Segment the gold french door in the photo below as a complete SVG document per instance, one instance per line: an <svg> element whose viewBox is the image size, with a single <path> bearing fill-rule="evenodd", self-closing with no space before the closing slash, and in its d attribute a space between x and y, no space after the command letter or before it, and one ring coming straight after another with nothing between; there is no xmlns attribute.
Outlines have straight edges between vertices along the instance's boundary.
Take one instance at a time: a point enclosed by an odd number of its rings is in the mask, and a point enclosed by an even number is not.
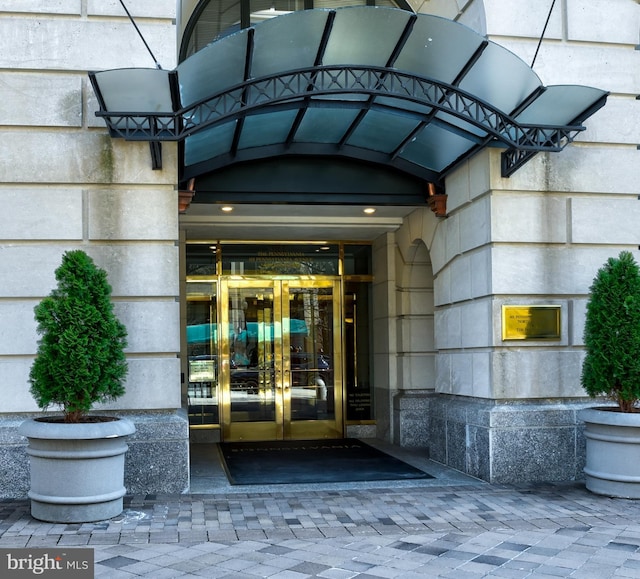
<svg viewBox="0 0 640 579"><path fill-rule="evenodd" d="M221 341L220 345L221 423L224 441L337 438L342 435L342 373L340 287L337 279L247 279L221 278Z"/></svg>

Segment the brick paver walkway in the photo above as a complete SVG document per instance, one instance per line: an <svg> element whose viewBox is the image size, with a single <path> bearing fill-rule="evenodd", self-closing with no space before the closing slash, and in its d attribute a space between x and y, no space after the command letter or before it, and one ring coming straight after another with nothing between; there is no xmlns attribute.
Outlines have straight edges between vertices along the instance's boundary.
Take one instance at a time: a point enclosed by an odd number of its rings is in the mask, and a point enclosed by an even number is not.
<svg viewBox="0 0 640 579"><path fill-rule="evenodd" d="M149 576L155 579L184 576L241 578L274 577L280 579L401 577L405 579L439 577L459 579L486 577L575 577L579 578L640 577L640 501L600 497L587 492L581 483L520 486L498 486L475 482L463 485L368 488L310 490L126 497L123 515L105 522L71 525L44 524L30 518L27 501L0 501L0 547L80 546L94 549L96 577L112 578Z"/></svg>

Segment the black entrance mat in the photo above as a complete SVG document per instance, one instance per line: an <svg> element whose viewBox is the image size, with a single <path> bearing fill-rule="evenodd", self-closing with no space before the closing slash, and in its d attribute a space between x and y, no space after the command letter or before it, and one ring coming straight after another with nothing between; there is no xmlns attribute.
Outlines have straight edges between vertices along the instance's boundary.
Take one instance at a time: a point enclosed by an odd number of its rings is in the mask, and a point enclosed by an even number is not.
<svg viewBox="0 0 640 579"><path fill-rule="evenodd" d="M252 485L372 481L434 478L432 476L357 439L336 439L338 440L250 442L222 443L220 445L230 483L236 485Z"/></svg>

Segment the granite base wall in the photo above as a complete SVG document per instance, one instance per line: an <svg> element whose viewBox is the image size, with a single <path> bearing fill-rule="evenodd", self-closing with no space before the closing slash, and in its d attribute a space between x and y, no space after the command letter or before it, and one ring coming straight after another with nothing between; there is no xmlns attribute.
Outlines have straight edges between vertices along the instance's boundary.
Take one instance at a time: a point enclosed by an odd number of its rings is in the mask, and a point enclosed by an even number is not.
<svg viewBox="0 0 640 579"><path fill-rule="evenodd" d="M414 392L397 394L393 400L394 443L404 447L427 447L431 459L488 482L500 484L532 482L582 480L585 457L584 425L578 417L579 411L592 405L591 401L553 402L493 401ZM122 414L136 424L136 433L128 440L129 448L125 462L125 485L129 494L183 493L189 491L190 477L188 420L184 411L178 411ZM0 498L26 498L29 487L29 462L26 453L27 440L17 434L17 429L27 414L0 418ZM369 437L374 436L375 425L366 425L366 432L350 426L346 435Z"/></svg>
<svg viewBox="0 0 640 579"><path fill-rule="evenodd" d="M399 392L393 399L393 443L402 447L423 448L429 448L430 439L430 402L434 396L432 392L423 391Z"/></svg>
<svg viewBox="0 0 640 579"><path fill-rule="evenodd" d="M121 414L132 420L136 427L136 433L128 439L129 449L125 458L125 486L129 494L183 493L188 491L190 483L189 468L189 431L186 413L182 410L178 411ZM29 487L29 461L26 453L27 439L17 434L17 428L24 419L34 415L14 416L0 418L0 498L26 498Z"/></svg>
<svg viewBox="0 0 640 579"><path fill-rule="evenodd" d="M376 426L376 436L382 440L388 441L392 441L392 431L391 418L392 404L391 395L388 389L380 388L375 388L374 393L375 407L374 407Z"/></svg>
<svg viewBox="0 0 640 579"><path fill-rule="evenodd" d="M578 416L578 412L594 403L586 401L567 402L489 401L440 395L430 401L430 429L429 444L430 458L475 477L493 483L506 483L582 480L585 457L584 427Z"/></svg>
<svg viewBox="0 0 640 579"><path fill-rule="evenodd" d="M345 436L348 438L361 438L365 439L370 438L377 438L376 424L357 424L355 425L346 425Z"/></svg>
<svg viewBox="0 0 640 579"><path fill-rule="evenodd" d="M17 433L17 429L27 416L15 416L0 418L0 498L26 498L29 487L29 460L26 452L27 440Z"/></svg>

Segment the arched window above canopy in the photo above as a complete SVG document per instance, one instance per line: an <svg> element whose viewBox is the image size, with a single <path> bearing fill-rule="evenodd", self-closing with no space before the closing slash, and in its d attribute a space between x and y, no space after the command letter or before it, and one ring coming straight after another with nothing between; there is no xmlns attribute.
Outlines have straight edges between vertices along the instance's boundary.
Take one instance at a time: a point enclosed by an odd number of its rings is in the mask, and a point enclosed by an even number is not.
<svg viewBox="0 0 640 579"><path fill-rule="evenodd" d="M179 63L214 41L272 18L296 11L316 8L325 9L354 6L378 6L396 8L412 11L406 0L214 0L199 0L194 8L193 2L183 2L182 15L179 56Z"/></svg>

